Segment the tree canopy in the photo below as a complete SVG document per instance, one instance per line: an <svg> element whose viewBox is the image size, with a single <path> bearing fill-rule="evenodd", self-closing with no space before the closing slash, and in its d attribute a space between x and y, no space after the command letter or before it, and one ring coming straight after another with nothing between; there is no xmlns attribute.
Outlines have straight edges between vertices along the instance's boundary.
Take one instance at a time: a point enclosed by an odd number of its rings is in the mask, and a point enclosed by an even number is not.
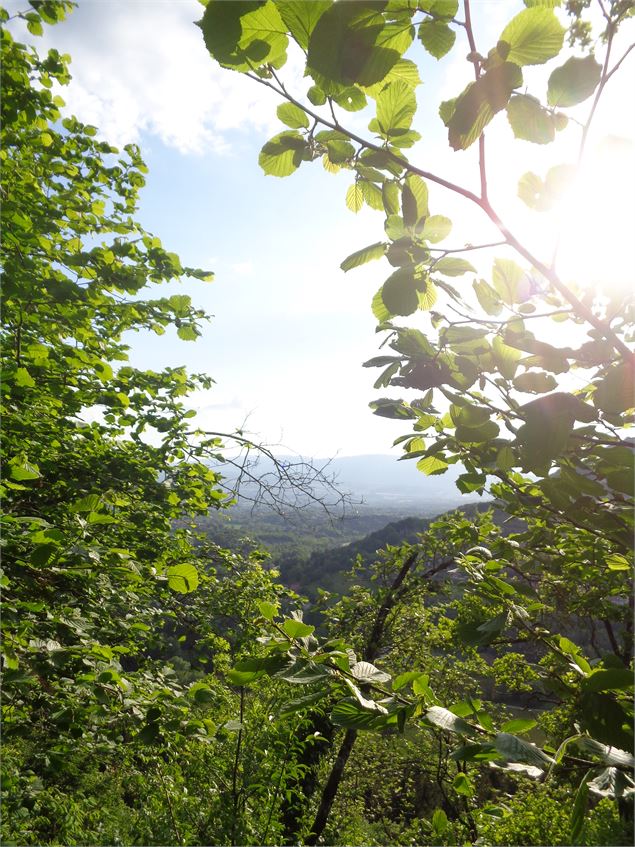
<svg viewBox="0 0 635 847"><path fill-rule="evenodd" d="M135 219L146 168L137 145L119 150L101 139L97 129L65 114L55 87L69 82L68 57L51 50L43 57L2 30L3 520L3 836L7 843L291 843L621 843L633 814L632 440L627 435L635 412L632 291L589 290L559 274L556 250L538 251L501 218L490 196L497 165L486 144L486 129L507 119L511 145L547 145L564 133L575 135L573 162L552 161L544 174L525 173L512 191L538 215L549 210L584 159L599 100L632 49L615 54L634 7L624 0L599 2L597 25L587 3L527 0L487 52L476 47L470 0L374 0L355 2L286 0L208 1L198 27L214 62L278 93L282 130L263 146L259 161L264 173L283 178L319 158L326 172L350 172L345 204L354 213L366 205L383 215L385 237L342 260L344 272L381 260L389 274L371 304L386 351L365 364L383 369L374 387L408 392L372 401L371 410L410 427L395 440L424 474L437 475L460 463L459 490L494 494L497 508L440 516L414 544L398 543L352 569L350 593L310 606L279 582L266 553L247 544L230 551L196 528L195 518L230 503L216 464L227 458L220 433L201 431L184 400L212 379L177 368L142 370L130 363L126 332L175 332L183 342L195 341L207 316L186 296L152 297L151 286L188 277L208 283L210 272L186 266ZM475 150L475 190L437 173L421 139L417 93L427 64L467 51L466 84L454 99L436 103L452 151ZM496 243L440 246L454 229L452 219L429 209L430 183L459 196L499 230ZM36 37L72 10L66 0L33 0L20 17ZM290 51L302 56L309 88L294 92L283 75ZM546 66L534 89L532 68ZM313 475L300 475L305 497Z"/></svg>

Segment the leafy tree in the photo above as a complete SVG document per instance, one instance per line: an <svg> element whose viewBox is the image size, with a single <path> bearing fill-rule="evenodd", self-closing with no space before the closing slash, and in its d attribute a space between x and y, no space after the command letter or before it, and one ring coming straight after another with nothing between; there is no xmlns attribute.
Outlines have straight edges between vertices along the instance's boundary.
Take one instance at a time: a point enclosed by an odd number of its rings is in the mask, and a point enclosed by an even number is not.
<svg viewBox="0 0 635 847"><path fill-rule="evenodd" d="M370 404L376 414L412 423L413 431L396 439L425 474L439 474L458 461L464 468L457 485L464 492L482 492L489 486L507 513L523 521L524 529L508 542L477 531L474 548L459 557L469 580L462 620L463 637L482 647L503 633L525 635L543 647L542 661L571 717L573 736L591 756L570 811L570 840L579 837L588 794L633 798L630 754L609 752L632 747L632 710L627 690L632 683L632 601L630 580L633 527L633 449L625 431L635 411L632 295L606 288L600 296L560 277L555 258L536 251L502 219L491 198L491 164L487 157L486 126L505 115L516 140L546 146L560 133L577 133L576 165L556 161L544 176L526 172L517 187L521 200L538 214L552 208L562 187L583 160L598 101L632 48L615 58L616 35L634 13L632 2L600 3L600 31L593 33L586 3L566 3L570 42L582 55L562 58L566 31L551 2L530 2L509 21L488 53L476 47L470 2L453 0L382 0L378 2L261 2L233 4L209 0L200 26L207 47L215 61L276 92L283 101L276 111L285 128L263 146L259 161L265 173L282 178L319 158L328 172L349 171L353 178L345 202L354 213L366 205L385 214L385 239L355 251L341 263L345 271L385 258L392 269L371 305L390 352L365 364L384 369L374 387L396 386L421 392L415 401L380 399ZM503 761L534 776L557 767L569 744L544 751L524 740L512 724L496 732L491 718L471 709L447 711L422 684L414 699L402 695L398 681L352 654L346 640L314 645L311 627L270 614L272 658L249 666L250 681L276 669L286 653L293 663L284 673L332 692L331 722L347 728L306 843L315 843L321 835L357 730L400 729L407 717L463 738L459 759ZM437 61L457 50L467 50L472 78L455 98L437 105L453 151L477 148L476 191L412 160L420 153L416 92L424 65L413 60L425 53ZM429 209L428 183L435 183L478 209L500 234L497 243L437 246L451 234L452 220ZM600 623L607 635L590 661L571 638L550 631L550 609L564 619ZM291 44L304 55L309 91L296 91L284 80L283 70ZM471 285L454 283L478 272L464 254L499 248L489 276L473 276ZM346 114L368 109L368 133L351 129ZM548 84L527 91L536 65L548 65ZM402 317L428 317L425 331L403 324ZM566 343L553 343L556 326Z"/></svg>

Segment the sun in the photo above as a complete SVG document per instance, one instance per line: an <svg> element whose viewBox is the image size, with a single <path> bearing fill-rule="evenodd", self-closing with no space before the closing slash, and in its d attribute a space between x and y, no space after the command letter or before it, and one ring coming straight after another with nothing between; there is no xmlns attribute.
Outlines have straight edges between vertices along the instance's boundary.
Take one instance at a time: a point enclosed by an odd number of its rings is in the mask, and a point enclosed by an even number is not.
<svg viewBox="0 0 635 847"><path fill-rule="evenodd" d="M563 281L612 301L628 298L635 292L635 146L631 140L609 135L589 151L568 188L563 192L554 210L554 224L560 229L557 268Z"/></svg>

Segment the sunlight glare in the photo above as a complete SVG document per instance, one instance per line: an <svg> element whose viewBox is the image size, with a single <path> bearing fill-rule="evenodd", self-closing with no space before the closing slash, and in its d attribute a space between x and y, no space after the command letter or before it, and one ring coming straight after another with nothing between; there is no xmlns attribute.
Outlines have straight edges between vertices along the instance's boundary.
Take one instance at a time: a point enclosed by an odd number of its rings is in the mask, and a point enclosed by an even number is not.
<svg viewBox="0 0 635 847"><path fill-rule="evenodd" d="M562 279L584 290L593 290L600 297L615 299L628 297L635 287L635 167L634 144L629 140L616 137L608 137L589 152L569 190L565 192L555 210L554 224L560 227L560 246L558 256L558 269Z"/></svg>

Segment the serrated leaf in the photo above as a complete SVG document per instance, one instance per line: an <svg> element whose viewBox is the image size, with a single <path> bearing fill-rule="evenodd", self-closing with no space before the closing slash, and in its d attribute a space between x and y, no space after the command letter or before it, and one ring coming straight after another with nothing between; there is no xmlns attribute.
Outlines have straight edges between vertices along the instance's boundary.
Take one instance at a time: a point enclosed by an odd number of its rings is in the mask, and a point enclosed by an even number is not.
<svg viewBox="0 0 635 847"><path fill-rule="evenodd" d="M582 102L592 95L600 82L602 69L600 64L596 60L592 54L583 58L571 57L560 67L554 70L549 78L547 96L549 105L553 107L570 107Z"/></svg>
<svg viewBox="0 0 635 847"><path fill-rule="evenodd" d="M462 275L468 272L475 272L474 266L466 260L458 257L447 256L437 261L434 266L433 270L447 276L453 277Z"/></svg>
<svg viewBox="0 0 635 847"><path fill-rule="evenodd" d="M532 7L522 11L511 20L499 38L499 42L503 42L510 48L505 60L521 65L542 64L558 55L563 45L565 30L552 10L542 7Z"/></svg>
<svg viewBox="0 0 635 847"><path fill-rule="evenodd" d="M369 262L380 258L385 255L385 250L386 244L383 242L378 242L359 250L350 255L341 263L340 267L345 273L351 269L365 264Z"/></svg>
<svg viewBox="0 0 635 847"><path fill-rule="evenodd" d="M577 739L577 744L587 753L599 756L605 764L614 765L630 768L635 767L635 758L632 753L610 746L604 744L588 736L582 736Z"/></svg>
<svg viewBox="0 0 635 847"><path fill-rule="evenodd" d="M397 80L386 85L376 99L377 107L377 120L379 124L381 134L385 137L390 137L393 130L403 130L409 128L416 110L416 99L412 88L405 82Z"/></svg>
<svg viewBox="0 0 635 847"><path fill-rule="evenodd" d="M401 400L395 400L387 398L384 398L370 402L369 406L375 415L395 419L412 419L416 418L416 414Z"/></svg>
<svg viewBox="0 0 635 847"><path fill-rule="evenodd" d="M310 708L327 696L329 690L321 690L290 701L285 704L278 713L279 717L283 719L303 710Z"/></svg>
<svg viewBox="0 0 635 847"><path fill-rule="evenodd" d="M299 2L295 0L276 0L276 5L284 23L301 48L307 50L310 37L321 15L328 9L331 4L328 0L310 0L310 2Z"/></svg>
<svg viewBox="0 0 635 847"><path fill-rule="evenodd" d="M272 621L278 612L278 605L276 604L265 601L257 602L258 609L262 617L269 621Z"/></svg>
<svg viewBox="0 0 635 847"><path fill-rule="evenodd" d="M386 719L386 715L375 710L364 709L357 700L349 697L338 702L331 712L330 717L331 721L337 726L354 729L369 730L378 729L385 726Z"/></svg>
<svg viewBox="0 0 635 847"><path fill-rule="evenodd" d="M552 375L542 372L526 372L516 377L513 381L514 388L522 392L539 394L553 391L557 386L557 381Z"/></svg>
<svg viewBox="0 0 635 847"><path fill-rule="evenodd" d="M506 106L513 91L523 83L522 73L518 65L508 60L490 69L474 83L470 83L454 102L448 101L441 106L440 113L448 128L448 136L450 144L454 150L466 149L479 138L487 124L491 121L495 114Z"/></svg>
<svg viewBox="0 0 635 847"><path fill-rule="evenodd" d="M428 190L427 185L421 177L410 173L405 179L402 190L402 206L403 222L406 227L416 227L428 214Z"/></svg>
<svg viewBox="0 0 635 847"><path fill-rule="evenodd" d="M501 727L501 731L503 732L515 734L516 733L525 733L537 726L537 722L532 719L526 719L518 718L505 722Z"/></svg>
<svg viewBox="0 0 635 847"><path fill-rule="evenodd" d="M35 387L36 384L35 381L26 368L22 367L18 367L15 372L15 384L21 387Z"/></svg>
<svg viewBox="0 0 635 847"><path fill-rule="evenodd" d="M283 621L282 627L285 633L291 638L295 639L305 637L314 633L315 627L291 618L288 618Z"/></svg>
<svg viewBox="0 0 635 847"><path fill-rule="evenodd" d="M437 300L438 295L437 288L430 278L426 278L423 288L421 283L417 283L417 288L418 308L423 311L428 311L433 308Z"/></svg>
<svg viewBox="0 0 635 847"><path fill-rule="evenodd" d="M517 263L509 259L497 258L494 262L492 274L492 282L497 293L504 302L509 305L526 300L530 289L530 284L524 271Z"/></svg>
<svg viewBox="0 0 635 847"><path fill-rule="evenodd" d="M346 206L355 213L359 212L363 206L364 202L364 195L360 183L357 181L347 189L346 198Z"/></svg>
<svg viewBox="0 0 635 847"><path fill-rule="evenodd" d="M361 683L375 683L379 684L389 682L391 678L389 674L381 671L369 662L362 661L355 664L351 667L351 674Z"/></svg>
<svg viewBox="0 0 635 847"><path fill-rule="evenodd" d="M400 268L393 273L384 284L381 290L382 302L391 315L401 315L406 316L415 312L419 305L419 300L415 277L411 269L405 268Z"/></svg>
<svg viewBox="0 0 635 847"><path fill-rule="evenodd" d="M452 48L455 42L456 34L446 23L437 20L427 19L420 24L418 36L427 52L438 60L447 54Z"/></svg>
<svg viewBox="0 0 635 847"><path fill-rule="evenodd" d="M425 716L429 722L436 726L449 732L465 735L473 735L475 731L467 722L447 709L439 706L433 706L426 710Z"/></svg>
<svg viewBox="0 0 635 847"><path fill-rule="evenodd" d="M421 458L417 463L417 469L427 475L437 475L445 472L449 465L443 460L436 456L432 455Z"/></svg>
<svg viewBox="0 0 635 847"><path fill-rule="evenodd" d="M302 153L306 147L306 143L299 133L289 130L278 134L264 145L260 153L258 161L265 174L280 177L288 176L298 168L302 160Z"/></svg>
<svg viewBox="0 0 635 847"><path fill-rule="evenodd" d="M555 137L555 126L553 116L540 103L537 99L529 95L518 94L511 97L507 109L507 117L516 138L539 144L546 144L552 142Z"/></svg>
<svg viewBox="0 0 635 847"><path fill-rule="evenodd" d="M199 576L195 567L190 564L171 565L166 572L170 589L179 593L190 593L196 589L199 583Z"/></svg>
<svg viewBox="0 0 635 847"><path fill-rule="evenodd" d="M292 129L309 128L309 119L305 112L299 107L292 103L283 103L277 107L277 115L280 120Z"/></svg>
<svg viewBox="0 0 635 847"><path fill-rule="evenodd" d="M506 732L498 732L494 742L496 750L507 759L512 762L523 762L543 768L548 764L554 763L552 759L535 745Z"/></svg>
<svg viewBox="0 0 635 847"><path fill-rule="evenodd" d="M437 243L445 239L450 233L452 229L452 221L447 217L440 215L433 215L426 218L421 235L422 239L433 243Z"/></svg>
<svg viewBox="0 0 635 847"><path fill-rule="evenodd" d="M373 183L367 180L360 180L359 184L360 184L364 200L369 207L379 211L383 211L383 201L381 189L379 188Z"/></svg>
<svg viewBox="0 0 635 847"><path fill-rule="evenodd" d="M374 296L372 300L371 307L374 316L379 323L383 323L389 320L391 316L391 314L384 304L382 297L382 289L380 289Z"/></svg>

